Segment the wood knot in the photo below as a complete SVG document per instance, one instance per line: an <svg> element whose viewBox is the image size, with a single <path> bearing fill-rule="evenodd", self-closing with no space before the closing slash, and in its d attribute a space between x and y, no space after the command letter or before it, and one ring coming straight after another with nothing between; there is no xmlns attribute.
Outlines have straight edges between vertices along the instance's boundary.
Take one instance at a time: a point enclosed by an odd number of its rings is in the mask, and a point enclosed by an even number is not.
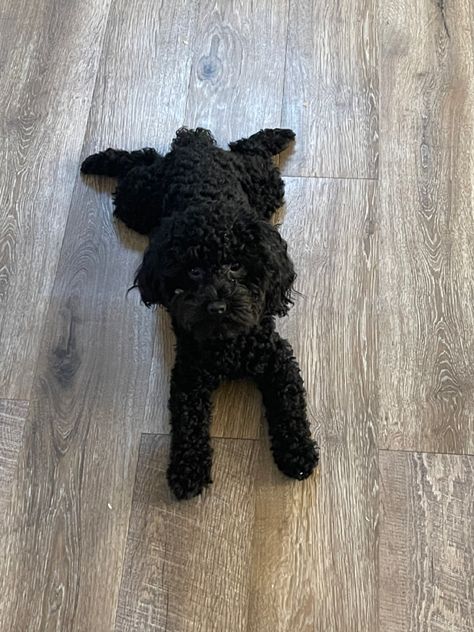
<svg viewBox="0 0 474 632"><path fill-rule="evenodd" d="M209 81L213 83L218 81L222 74L223 65L222 62L218 56L219 42L219 38L217 35L213 35L211 42L210 50L208 54L200 58L197 69L198 78L202 81Z"/></svg>
<svg viewBox="0 0 474 632"><path fill-rule="evenodd" d="M81 363L80 355L77 346L77 327L79 320L75 312L72 300L69 300L62 311L61 315L63 323L62 332L59 340L57 344L52 350L50 356L50 368L58 383L64 388L71 386Z"/></svg>

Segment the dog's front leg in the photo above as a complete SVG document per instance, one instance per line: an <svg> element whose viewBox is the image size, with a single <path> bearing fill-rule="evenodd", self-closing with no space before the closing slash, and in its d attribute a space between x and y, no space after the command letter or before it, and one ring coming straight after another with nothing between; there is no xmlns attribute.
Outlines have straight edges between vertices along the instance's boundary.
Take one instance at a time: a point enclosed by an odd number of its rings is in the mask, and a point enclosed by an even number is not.
<svg viewBox="0 0 474 632"><path fill-rule="evenodd" d="M201 493L204 487L211 483L211 475L212 453L210 445L209 429L211 410L211 403L210 398L212 391L197 369L178 363L173 370L169 406L171 414L171 444L170 459L167 474L168 483L176 498L181 499L190 498Z"/></svg>
<svg viewBox="0 0 474 632"><path fill-rule="evenodd" d="M256 378L261 391L265 408L273 456L278 468L285 474L293 478L303 479L309 476L317 464L319 454L317 444L312 440L306 412L305 390L299 367L294 357L290 344L274 332L269 342L270 350L268 356L264 373Z"/></svg>

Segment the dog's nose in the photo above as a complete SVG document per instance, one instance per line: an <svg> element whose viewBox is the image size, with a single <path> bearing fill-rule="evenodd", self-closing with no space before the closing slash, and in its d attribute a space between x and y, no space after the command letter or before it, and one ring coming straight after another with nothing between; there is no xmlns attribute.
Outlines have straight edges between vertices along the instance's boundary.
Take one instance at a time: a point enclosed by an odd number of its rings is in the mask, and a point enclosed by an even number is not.
<svg viewBox="0 0 474 632"><path fill-rule="evenodd" d="M227 308L226 303L223 301L212 301L214 302L210 302L207 306L207 309L208 313L214 316L219 315L221 315L225 313Z"/></svg>

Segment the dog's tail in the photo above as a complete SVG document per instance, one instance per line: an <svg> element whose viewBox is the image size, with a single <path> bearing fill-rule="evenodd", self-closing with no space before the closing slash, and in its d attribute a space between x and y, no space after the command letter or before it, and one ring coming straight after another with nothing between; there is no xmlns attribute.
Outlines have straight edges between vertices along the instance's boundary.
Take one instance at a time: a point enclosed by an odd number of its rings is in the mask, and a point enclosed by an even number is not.
<svg viewBox="0 0 474 632"><path fill-rule="evenodd" d="M290 143L295 137L295 133L290 129L284 129L277 128L273 129L265 129L258 132L249 137L233 142L229 143L230 151L247 154L258 154L268 156L273 156L278 154L288 147Z"/></svg>
<svg viewBox="0 0 474 632"><path fill-rule="evenodd" d="M81 172L85 174L102 175L112 177L122 177L132 169L137 166L149 166L159 161L163 158L152 148L146 148L130 152L126 151L109 148L107 150L91 155L84 160L81 166Z"/></svg>

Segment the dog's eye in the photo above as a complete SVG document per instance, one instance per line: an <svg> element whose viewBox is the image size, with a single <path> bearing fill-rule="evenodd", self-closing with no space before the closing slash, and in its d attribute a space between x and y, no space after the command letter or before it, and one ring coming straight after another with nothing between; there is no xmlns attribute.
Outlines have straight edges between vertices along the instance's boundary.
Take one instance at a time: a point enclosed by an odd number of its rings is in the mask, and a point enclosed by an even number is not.
<svg viewBox="0 0 474 632"><path fill-rule="evenodd" d="M229 265L230 272L239 272L241 269L241 264L237 262L234 262Z"/></svg>
<svg viewBox="0 0 474 632"><path fill-rule="evenodd" d="M204 272L201 268L197 267L193 267L188 270L188 274L191 279L195 280L199 280L203 277L204 273Z"/></svg>

